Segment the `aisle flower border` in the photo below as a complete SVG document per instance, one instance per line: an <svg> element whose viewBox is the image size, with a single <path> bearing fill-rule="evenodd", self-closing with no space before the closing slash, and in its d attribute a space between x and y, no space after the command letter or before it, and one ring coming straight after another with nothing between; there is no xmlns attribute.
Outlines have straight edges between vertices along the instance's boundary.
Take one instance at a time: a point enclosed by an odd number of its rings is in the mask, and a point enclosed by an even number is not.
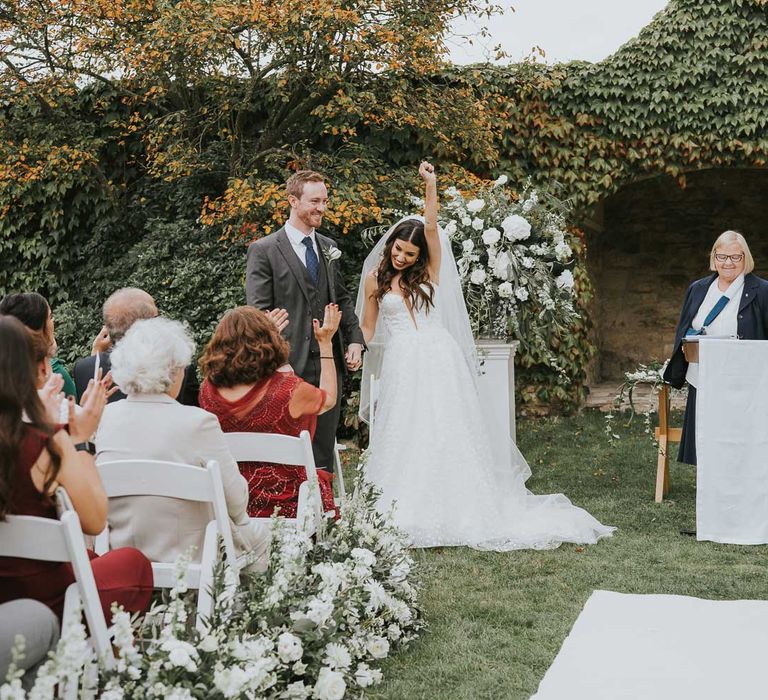
<svg viewBox="0 0 768 700"><path fill-rule="evenodd" d="M413 571L414 564L404 534L393 526L389 517L376 511L377 491L358 475L355 491L345 503L341 519L324 523L322 538L310 538L274 518L270 563L265 574L242 572L239 586L235 586L233 571L226 565L218 566L213 587L214 609L205 635L194 629L194 599L186 594L183 557L179 562L176 585L163 605L155 606L141 626L133 626L127 613L118 611L113 619L118 662L112 671L101 665L94 675L92 653L85 641L85 629L79 618L66 621L58 647L39 671L34 687L27 695L21 687L21 673L11 669L6 683L0 687L0 698L18 700L52 699L65 678L81 683L81 697L98 697L102 700L265 698L285 700L335 700L363 697L367 688L382 681L382 671L374 667L394 650L407 647L424 628Z"/></svg>

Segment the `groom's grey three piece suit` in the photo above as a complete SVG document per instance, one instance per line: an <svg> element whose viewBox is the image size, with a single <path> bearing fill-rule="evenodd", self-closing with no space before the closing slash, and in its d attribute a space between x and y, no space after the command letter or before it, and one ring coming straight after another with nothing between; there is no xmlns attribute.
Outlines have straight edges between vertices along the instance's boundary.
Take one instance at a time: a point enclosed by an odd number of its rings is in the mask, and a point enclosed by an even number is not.
<svg viewBox="0 0 768 700"><path fill-rule="evenodd" d="M325 306L330 303L337 303L342 313L340 328L333 340L334 356L337 372L337 402L333 409L318 417L313 446L316 465L329 470L333 469L335 437L339 419L343 375L347 372L344 356L348 343L365 344L352 300L344 285L338 260L330 261L327 250L336 247L332 240L315 232L315 249L319 259L318 279L315 285L307 269L305 259L298 256L284 227L249 245L247 255L246 278L246 291L247 303L265 311L277 308L287 309L290 323L282 333L290 345L289 361L295 373L309 383L319 387L320 371L320 358L319 347L313 332L313 319L323 320Z"/></svg>

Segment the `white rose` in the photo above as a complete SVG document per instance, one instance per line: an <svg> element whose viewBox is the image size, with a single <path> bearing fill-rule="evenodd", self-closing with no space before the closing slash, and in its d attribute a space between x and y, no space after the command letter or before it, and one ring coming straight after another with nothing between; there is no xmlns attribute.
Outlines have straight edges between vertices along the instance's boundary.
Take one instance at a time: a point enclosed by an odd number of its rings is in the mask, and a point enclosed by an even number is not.
<svg viewBox="0 0 768 700"><path fill-rule="evenodd" d="M346 685L343 675L324 666L320 671L314 687L313 697L319 700L342 700L346 692Z"/></svg>
<svg viewBox="0 0 768 700"><path fill-rule="evenodd" d="M463 217L461 220L462 225L466 227L471 226L472 222L472 221L471 217Z"/></svg>
<svg viewBox="0 0 768 700"><path fill-rule="evenodd" d="M300 639L289 632L284 632L278 636L277 645L277 652L280 659L283 663L288 663L300 660L303 654L303 647Z"/></svg>
<svg viewBox="0 0 768 700"><path fill-rule="evenodd" d="M531 225L525 218L518 215L510 215L503 220L502 227L504 231L504 235L510 240L523 240L529 238L531 231Z"/></svg>
<svg viewBox="0 0 768 700"><path fill-rule="evenodd" d="M192 672L194 672L198 667L186 649L177 647L172 649L168 657L168 663L172 666L183 668Z"/></svg>
<svg viewBox="0 0 768 700"><path fill-rule="evenodd" d="M528 256L523 256L521 260L521 264L527 269L532 269L535 265L535 260L532 258Z"/></svg>
<svg viewBox="0 0 768 700"><path fill-rule="evenodd" d="M367 651L373 658L380 659L385 658L389 652L389 642L384 637L374 636L367 642L366 647Z"/></svg>
<svg viewBox="0 0 768 700"><path fill-rule="evenodd" d="M500 240L501 236L501 232L494 227L492 227L483 232L482 239L485 245L490 247L496 244Z"/></svg>
<svg viewBox="0 0 768 700"><path fill-rule="evenodd" d="M333 612L333 603L331 602L316 599L311 601L306 614L306 617L317 625L320 625L329 619Z"/></svg>
<svg viewBox="0 0 768 700"><path fill-rule="evenodd" d="M467 210L472 213L476 213L483 209L485 202L483 199L474 199L469 201L466 205Z"/></svg>
<svg viewBox="0 0 768 700"><path fill-rule="evenodd" d="M505 298L511 298L514 294L514 290L513 285L509 282L503 282L498 286L497 290L500 297Z"/></svg>
<svg viewBox="0 0 768 700"><path fill-rule="evenodd" d="M350 653L344 645L336 643L328 643L325 648L325 655L323 662L331 668L340 669L346 669L351 665L352 661Z"/></svg>
<svg viewBox="0 0 768 700"><path fill-rule="evenodd" d="M508 182L508 176L504 174L502 174L493 182L493 186L495 187L502 186Z"/></svg>
<svg viewBox="0 0 768 700"><path fill-rule="evenodd" d="M198 643L198 647L201 651L208 652L215 652L218 648L218 642L215 636L211 635L207 635Z"/></svg>
<svg viewBox="0 0 768 700"><path fill-rule="evenodd" d="M511 262L509 256L506 252L502 252L496 259L494 263L494 274L498 279L507 280L509 275L509 269Z"/></svg>
<svg viewBox="0 0 768 700"><path fill-rule="evenodd" d="M455 221L451 219L446 225L444 229L447 235L451 236L455 234L457 230L457 225Z"/></svg>
<svg viewBox="0 0 768 700"><path fill-rule="evenodd" d="M486 272L479 268L475 268L472 272L470 277L470 281L472 284L479 285L483 284L486 278Z"/></svg>
<svg viewBox="0 0 768 700"><path fill-rule="evenodd" d="M359 663L355 672L355 680L358 685L363 688L373 685L374 681L374 677L369 666L364 663Z"/></svg>
<svg viewBox="0 0 768 700"><path fill-rule="evenodd" d="M555 281L559 288L572 289L574 285L574 278L572 272L569 270L565 270L559 274Z"/></svg>
<svg viewBox="0 0 768 700"><path fill-rule="evenodd" d="M559 242L555 247L555 253L557 260L564 261L571 257L572 251L571 247L565 242Z"/></svg>
<svg viewBox="0 0 768 700"><path fill-rule="evenodd" d="M471 225L473 229L477 231L481 231L483 229L484 225L484 221L478 217L477 217L472 220L472 221Z"/></svg>
<svg viewBox="0 0 768 700"><path fill-rule="evenodd" d="M526 301L529 297L528 290L522 287L518 287L515 291L515 296L521 301Z"/></svg>
<svg viewBox="0 0 768 700"><path fill-rule="evenodd" d="M213 677L214 685L222 694L226 698L232 698L240 696L245 686L249 681L249 677L242 667L236 666L231 666L225 669L216 670Z"/></svg>
<svg viewBox="0 0 768 700"><path fill-rule="evenodd" d="M462 243L462 248L464 252L465 253L469 254L470 253L474 250L474 243L473 241L468 239L469 240L464 240Z"/></svg>

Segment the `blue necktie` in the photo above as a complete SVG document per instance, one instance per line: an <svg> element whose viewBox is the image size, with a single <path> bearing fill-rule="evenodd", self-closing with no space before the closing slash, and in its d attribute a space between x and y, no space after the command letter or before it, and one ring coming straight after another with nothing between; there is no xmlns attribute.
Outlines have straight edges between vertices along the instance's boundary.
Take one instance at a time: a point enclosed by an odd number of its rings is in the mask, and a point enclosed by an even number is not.
<svg viewBox="0 0 768 700"><path fill-rule="evenodd" d="M727 295L722 295L705 319L702 328L698 331L692 328L687 329L686 336L701 335L705 333L706 329L715 319L725 307L731 299Z"/></svg>
<svg viewBox="0 0 768 700"><path fill-rule="evenodd" d="M312 238L309 236L305 236L302 242L306 249L306 264L307 270L315 286L317 285L319 274L319 261L314 249Z"/></svg>

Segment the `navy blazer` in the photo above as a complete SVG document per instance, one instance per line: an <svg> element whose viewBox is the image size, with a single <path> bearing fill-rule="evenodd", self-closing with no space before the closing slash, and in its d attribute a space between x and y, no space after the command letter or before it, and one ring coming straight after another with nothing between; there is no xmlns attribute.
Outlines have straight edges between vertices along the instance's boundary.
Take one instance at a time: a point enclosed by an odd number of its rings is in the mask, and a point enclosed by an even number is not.
<svg viewBox="0 0 768 700"><path fill-rule="evenodd" d="M768 340L768 281L748 272L744 278L744 285L738 311L737 324L737 336L742 339L761 340ZM687 291L675 335L675 345L673 353L663 375L664 380L676 388L683 388L688 367L682 349L682 340L685 335L705 298L710 285L718 274L714 273L707 277L696 281L690 285Z"/></svg>

